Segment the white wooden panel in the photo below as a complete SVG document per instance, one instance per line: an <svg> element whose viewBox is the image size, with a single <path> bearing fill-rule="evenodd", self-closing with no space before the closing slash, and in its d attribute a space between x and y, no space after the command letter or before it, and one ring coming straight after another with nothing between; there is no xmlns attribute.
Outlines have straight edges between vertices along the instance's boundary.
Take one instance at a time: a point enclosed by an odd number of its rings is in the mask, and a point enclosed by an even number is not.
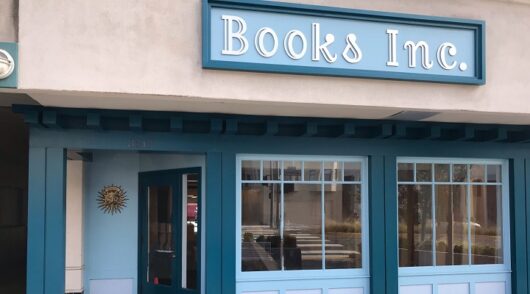
<svg viewBox="0 0 530 294"><path fill-rule="evenodd" d="M476 283L475 286L475 294L505 294L506 292L506 287L505 282L489 282L485 283Z"/></svg>
<svg viewBox="0 0 530 294"><path fill-rule="evenodd" d="M461 284L443 284L438 286L438 294L469 294L469 284L465 283Z"/></svg>
<svg viewBox="0 0 530 294"><path fill-rule="evenodd" d="M104 280L90 280L90 294L133 294L133 279L106 279Z"/></svg>
<svg viewBox="0 0 530 294"><path fill-rule="evenodd" d="M306 290L290 290L286 291L286 294L322 294L322 293L321 289L308 289Z"/></svg>
<svg viewBox="0 0 530 294"><path fill-rule="evenodd" d="M413 285L409 286L401 286L400 289L399 294L431 294L433 293L432 289L432 285Z"/></svg>
<svg viewBox="0 0 530 294"><path fill-rule="evenodd" d="M341 289L328 289L328 294L364 294L364 289L362 288L345 288Z"/></svg>

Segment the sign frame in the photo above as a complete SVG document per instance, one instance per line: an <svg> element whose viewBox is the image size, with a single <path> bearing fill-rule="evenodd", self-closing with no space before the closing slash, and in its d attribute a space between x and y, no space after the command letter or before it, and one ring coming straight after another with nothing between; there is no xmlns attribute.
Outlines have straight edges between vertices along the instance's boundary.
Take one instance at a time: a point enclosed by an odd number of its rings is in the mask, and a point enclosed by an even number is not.
<svg viewBox="0 0 530 294"><path fill-rule="evenodd" d="M411 81L474 85L484 85L486 81L486 45L485 22L481 20L475 20L443 17L395 13L362 10L332 7L259 0L203 0L202 6L202 68L209 69L290 74L362 78ZM475 75L469 77L422 73L396 72L392 71L352 69L325 67L317 67L279 64L265 64L257 63L214 60L211 55L211 12L212 8L224 8L257 11L268 13L280 13L285 14L370 21L441 28L457 28L474 31L474 55Z"/></svg>
<svg viewBox="0 0 530 294"><path fill-rule="evenodd" d="M2 79L0 79L0 88L17 88L18 86L18 70L19 66L18 61L19 63L18 52L18 45L17 43L7 42L0 42L0 49L5 51L10 54L13 59L15 66L12 73L6 78Z"/></svg>

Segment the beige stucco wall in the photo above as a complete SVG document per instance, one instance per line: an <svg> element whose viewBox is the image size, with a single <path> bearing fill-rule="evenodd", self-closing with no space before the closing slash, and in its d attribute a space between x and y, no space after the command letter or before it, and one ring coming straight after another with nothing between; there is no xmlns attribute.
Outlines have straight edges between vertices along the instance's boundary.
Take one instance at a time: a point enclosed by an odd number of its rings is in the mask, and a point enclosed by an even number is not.
<svg viewBox="0 0 530 294"><path fill-rule="evenodd" d="M475 0L410 0L406 1L384 0L375 1L355 0L290 0L294 2L344 7L486 20L487 26L487 84L483 86L471 86L345 78L285 75L205 70L201 69L201 0L176 1L172 0L116 0L112 1L50 0L45 1L28 0L20 2L20 70L19 87L45 105L106 108L124 108L278 114L383 118L400 110L413 109L443 111L432 120L519 123L530 123L530 105L527 92L530 77L527 73L530 65L530 35L526 34L530 26L530 5L521 3L529 0L505 0L501 1Z"/></svg>
<svg viewBox="0 0 530 294"><path fill-rule="evenodd" d="M17 26L18 22L17 18L18 12L18 0L0 0L0 42L16 42L17 38Z"/></svg>

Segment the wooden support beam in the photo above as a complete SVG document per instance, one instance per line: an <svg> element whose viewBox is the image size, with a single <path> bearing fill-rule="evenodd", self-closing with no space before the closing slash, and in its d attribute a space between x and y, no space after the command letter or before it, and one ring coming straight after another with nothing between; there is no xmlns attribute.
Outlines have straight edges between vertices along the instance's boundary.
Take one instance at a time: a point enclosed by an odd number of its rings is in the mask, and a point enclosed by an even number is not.
<svg viewBox="0 0 530 294"><path fill-rule="evenodd" d="M215 134L219 134L222 133L223 129L223 120L221 119L211 119L210 122L210 132Z"/></svg>
<svg viewBox="0 0 530 294"><path fill-rule="evenodd" d="M303 136L311 137L316 135L318 131L318 127L317 123L313 122L307 122L305 126L305 134L304 132Z"/></svg>
<svg viewBox="0 0 530 294"><path fill-rule="evenodd" d="M343 133L339 136L342 137L355 137L357 133L357 128L355 124L353 123L345 123L343 127Z"/></svg>
<svg viewBox="0 0 530 294"><path fill-rule="evenodd" d="M42 124L46 127L50 128L55 129L61 128L59 124L58 123L58 116L56 111L43 111L42 116Z"/></svg>
<svg viewBox="0 0 530 294"><path fill-rule="evenodd" d="M129 116L129 126L132 131L141 131L143 126L142 121L142 116L140 115L134 114Z"/></svg>
<svg viewBox="0 0 530 294"><path fill-rule="evenodd" d="M100 114L96 113L88 113L86 119L86 124L88 128L93 129L102 129L101 122L101 118Z"/></svg>
<svg viewBox="0 0 530 294"><path fill-rule="evenodd" d="M170 120L170 130L173 132L181 133L183 130L183 122L182 118L178 117L171 117Z"/></svg>
<svg viewBox="0 0 530 294"><path fill-rule="evenodd" d="M266 130L264 134L264 135L268 135L273 136L277 135L279 131L279 125L277 121L267 121L266 124Z"/></svg>
<svg viewBox="0 0 530 294"><path fill-rule="evenodd" d="M235 135L237 133L238 127L238 121L234 119L230 119L226 120L226 125L225 134L231 135Z"/></svg>

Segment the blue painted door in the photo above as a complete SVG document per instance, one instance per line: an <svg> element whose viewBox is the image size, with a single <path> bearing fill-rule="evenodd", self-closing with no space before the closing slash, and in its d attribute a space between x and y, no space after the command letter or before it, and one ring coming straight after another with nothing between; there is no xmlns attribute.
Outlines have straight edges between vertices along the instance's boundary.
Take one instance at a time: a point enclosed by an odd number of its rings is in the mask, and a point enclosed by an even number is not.
<svg viewBox="0 0 530 294"><path fill-rule="evenodd" d="M139 294L170 294L200 293L200 233L201 171L200 167L139 173L140 208L139 243Z"/></svg>

